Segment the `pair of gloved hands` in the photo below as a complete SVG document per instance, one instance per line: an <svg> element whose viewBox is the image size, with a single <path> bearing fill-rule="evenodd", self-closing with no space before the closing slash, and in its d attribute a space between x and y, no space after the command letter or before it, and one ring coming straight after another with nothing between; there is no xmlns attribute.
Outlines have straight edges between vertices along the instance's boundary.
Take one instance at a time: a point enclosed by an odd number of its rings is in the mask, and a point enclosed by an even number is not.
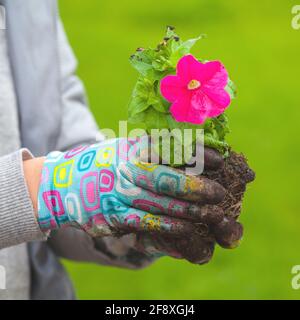
<svg viewBox="0 0 300 320"><path fill-rule="evenodd" d="M118 236L129 233L137 233L137 248L145 253L157 256L162 254L182 258L181 254L169 246L168 241L156 241L160 235L164 239L191 235L190 241L195 241L195 236L201 240L201 233L198 237L197 223L210 219L210 209L214 211L211 219L215 219L217 210L215 205L222 201L227 191L218 183L205 177L186 176L182 171L165 166L141 161L143 157L144 147L140 139L129 139L121 138L106 141L89 146L81 146L67 152L53 152L48 155L45 161L42 173L38 203L38 221L43 232L69 226L80 227L93 237ZM205 166L211 169L217 169L224 164L220 154L210 151L205 153ZM202 263L202 256L194 263ZM188 240L185 240L188 247Z"/></svg>

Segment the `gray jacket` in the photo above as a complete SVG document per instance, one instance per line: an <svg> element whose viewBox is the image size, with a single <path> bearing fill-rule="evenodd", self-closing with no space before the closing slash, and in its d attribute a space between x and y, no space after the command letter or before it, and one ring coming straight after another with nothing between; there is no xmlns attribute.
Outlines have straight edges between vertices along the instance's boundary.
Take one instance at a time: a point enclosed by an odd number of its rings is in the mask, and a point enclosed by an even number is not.
<svg viewBox="0 0 300 320"><path fill-rule="evenodd" d="M79 144L93 143L99 130L87 106L83 87L81 82L75 74L76 66L76 60L66 38L62 25L59 21L56 0L0 0L0 4L5 5L7 18L7 32L10 62L12 67L13 77L17 98L22 146L28 148L35 156L44 155L53 150L65 150ZM85 232L70 228L51 234L47 242L33 242L28 244L31 272L31 299L70 299L74 298L73 288L64 269L59 261L58 256L78 261L94 262L104 265L132 268L139 268L149 264L152 260L134 249L135 236L127 236L120 239L109 238L91 239Z"/></svg>

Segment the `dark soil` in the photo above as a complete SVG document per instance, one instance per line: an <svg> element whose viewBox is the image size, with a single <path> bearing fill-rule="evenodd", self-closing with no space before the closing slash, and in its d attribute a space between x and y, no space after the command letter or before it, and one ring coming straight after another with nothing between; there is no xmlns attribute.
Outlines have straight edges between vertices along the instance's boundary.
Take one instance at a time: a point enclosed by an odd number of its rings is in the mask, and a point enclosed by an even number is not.
<svg viewBox="0 0 300 320"><path fill-rule="evenodd" d="M204 175L208 178L216 181L226 188L227 192L225 198L219 205L223 208L226 217L232 217L236 219L240 214L243 196L246 189L247 184L255 179L255 173L248 167L247 161L244 155L233 152L231 152L229 157L225 161L224 165L221 169L217 170L205 170Z"/></svg>
<svg viewBox="0 0 300 320"><path fill-rule="evenodd" d="M255 174L248 166L246 158L241 154L231 152L229 157L225 159L224 164L221 168L217 170L213 168L206 168L203 175L208 178L216 181L222 185L227 190L224 200L216 206L212 205L206 206L202 214L202 223L198 223L195 234L189 234L186 238L163 237L163 241L171 248L178 251L182 257L191 262L199 264L207 263L212 257L214 250L215 242L224 248L234 248L238 245L243 234L243 226L237 220L240 214L243 196L246 190L246 185L255 179Z"/></svg>

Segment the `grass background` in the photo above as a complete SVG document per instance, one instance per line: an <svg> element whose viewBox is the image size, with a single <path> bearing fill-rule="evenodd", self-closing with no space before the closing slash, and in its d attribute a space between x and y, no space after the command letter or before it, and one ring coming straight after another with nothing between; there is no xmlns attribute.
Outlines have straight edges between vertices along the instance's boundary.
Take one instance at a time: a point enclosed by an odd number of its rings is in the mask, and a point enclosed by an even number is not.
<svg viewBox="0 0 300 320"><path fill-rule="evenodd" d="M250 1L192 0L179 1L167 0L157 2L148 0L111 1L106 0L60 0L60 10L68 35L79 61L79 74L85 83L92 110L100 126L118 129L118 120L126 120L126 106L137 75L128 62L128 58L138 46L154 45L163 37L165 25L175 25L180 36L188 38L205 32L209 37L199 43L193 51L195 55L209 60L221 59L238 87L238 98L228 110L231 130L228 140L237 151L244 151L257 174L257 179L248 189L241 218L245 228L244 240L239 248L232 251L217 248L213 261L206 266L195 266L186 262L164 258L145 270L131 271L93 265L64 262L76 287L78 297L82 299L229 299L275 299L300 298L300 292L291 288L291 267L300 263L299 165L299 135L300 97L299 86L300 64L300 31L293 30L291 26L293 0L278 1L254 0Z"/></svg>

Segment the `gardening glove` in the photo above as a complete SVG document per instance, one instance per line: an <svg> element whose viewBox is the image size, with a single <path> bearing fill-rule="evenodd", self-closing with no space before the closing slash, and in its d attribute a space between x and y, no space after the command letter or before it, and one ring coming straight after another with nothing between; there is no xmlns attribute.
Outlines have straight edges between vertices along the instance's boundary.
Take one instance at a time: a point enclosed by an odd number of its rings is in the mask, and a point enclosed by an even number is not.
<svg viewBox="0 0 300 320"><path fill-rule="evenodd" d="M163 256L170 256L179 259L184 259L195 264L201 264L209 262L212 257L216 243L225 248L233 248L237 246L243 234L243 227L237 220L241 210L241 205L243 197L247 184L254 180L255 174L249 167L244 156L231 151L225 160L215 149L205 148L204 153L204 159L205 169L203 174L211 179L217 181L226 188L226 194L222 202L217 205L207 205L202 210L202 217L194 224L198 226L194 233L188 236L184 235L179 236L167 235L139 234L137 237L137 248L145 254L156 257Z"/></svg>
<svg viewBox="0 0 300 320"><path fill-rule="evenodd" d="M204 264L210 261L213 255L214 250L216 241L211 237L204 237L196 232L195 233L183 236L178 236L157 234L141 233L137 234L137 240L136 249L141 252L153 258L168 256L177 259L184 259L194 264Z"/></svg>
<svg viewBox="0 0 300 320"><path fill-rule="evenodd" d="M81 146L67 152L52 152L45 158L38 198L38 221L43 232L67 226L74 226L84 230L93 237L120 235L128 233L146 232L162 234L190 234L194 232L195 226L193 222L203 215L203 209L207 204L211 205L219 202L224 198L225 190L221 185L204 177L186 176L183 172L164 166L140 161L141 155L146 148L141 139L129 139L121 138L106 141L89 146Z"/></svg>

